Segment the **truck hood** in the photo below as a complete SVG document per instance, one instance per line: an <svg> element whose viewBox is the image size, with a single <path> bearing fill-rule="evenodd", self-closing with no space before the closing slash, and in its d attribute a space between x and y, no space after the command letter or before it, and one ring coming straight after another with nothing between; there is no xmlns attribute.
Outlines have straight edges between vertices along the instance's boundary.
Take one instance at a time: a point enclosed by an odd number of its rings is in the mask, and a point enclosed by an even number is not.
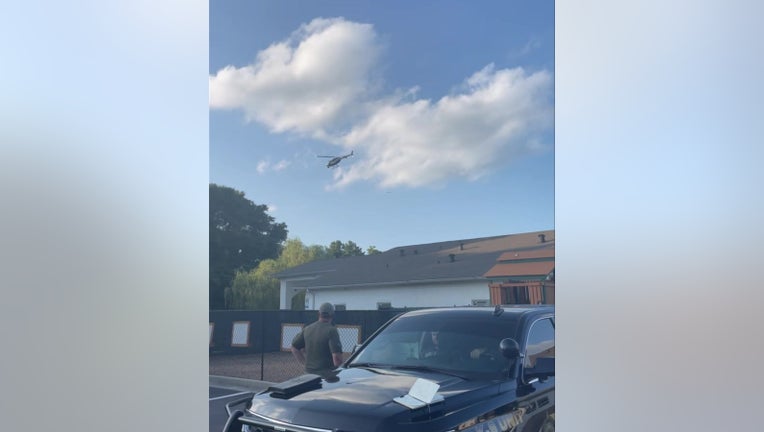
<svg viewBox="0 0 764 432"><path fill-rule="evenodd" d="M499 384L494 381L470 381L444 374L386 370L369 368L340 369L334 382L322 380L319 388L309 390L286 399L274 397L268 392L254 396L249 410L251 414L285 423L331 430L350 431L405 430L406 423L413 431L424 421L434 421L450 412L449 407L463 407L498 394ZM394 401L394 398L406 395L416 379L421 377L440 384L439 393L445 400L412 410Z"/></svg>

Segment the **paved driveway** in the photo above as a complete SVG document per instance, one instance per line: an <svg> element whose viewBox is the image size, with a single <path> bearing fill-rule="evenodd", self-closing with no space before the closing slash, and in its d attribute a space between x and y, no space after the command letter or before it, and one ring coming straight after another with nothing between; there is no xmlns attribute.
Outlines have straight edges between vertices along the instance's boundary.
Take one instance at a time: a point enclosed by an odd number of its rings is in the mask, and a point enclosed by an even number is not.
<svg viewBox="0 0 764 432"><path fill-rule="evenodd" d="M237 379L225 377L217 377L211 376L209 390L209 432L221 432L227 420L228 416L225 406L229 402L245 396L249 392L256 392L267 388L271 383L267 382L250 380Z"/></svg>

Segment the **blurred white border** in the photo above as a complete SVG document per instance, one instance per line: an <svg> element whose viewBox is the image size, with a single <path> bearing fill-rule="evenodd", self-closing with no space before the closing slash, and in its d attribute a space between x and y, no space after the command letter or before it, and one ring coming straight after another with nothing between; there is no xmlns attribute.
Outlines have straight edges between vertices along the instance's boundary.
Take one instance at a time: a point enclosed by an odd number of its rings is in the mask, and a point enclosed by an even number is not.
<svg viewBox="0 0 764 432"><path fill-rule="evenodd" d="M764 350L759 340L758 310L763 298L755 277L756 261L762 254L762 149L761 113L763 61L760 54L762 3L753 1L605 2L557 2L556 15L556 129L557 337L557 424L565 431L743 430L755 425L762 373L754 366Z"/></svg>
<svg viewBox="0 0 764 432"><path fill-rule="evenodd" d="M0 92L0 186L2 193L0 268L4 287L0 311L4 355L0 361L0 381L3 385L0 413L5 430L96 430L127 431L172 430L199 431L208 429L208 350L203 337L207 314L208 124L208 5L206 1L78 2L43 2L35 0L4 5L0 21L1 77L4 83Z"/></svg>

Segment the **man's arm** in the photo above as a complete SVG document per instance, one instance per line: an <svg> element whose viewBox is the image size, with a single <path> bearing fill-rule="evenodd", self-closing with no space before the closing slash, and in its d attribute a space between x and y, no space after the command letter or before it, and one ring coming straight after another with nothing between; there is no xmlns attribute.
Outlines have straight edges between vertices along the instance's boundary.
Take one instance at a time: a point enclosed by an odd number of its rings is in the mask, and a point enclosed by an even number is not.
<svg viewBox="0 0 764 432"><path fill-rule="evenodd" d="M332 354L334 365L335 367L339 367L342 364L343 360L343 355L340 351L340 353L334 353Z"/></svg>
<svg viewBox="0 0 764 432"><path fill-rule="evenodd" d="M305 358L303 349L298 349L293 346L292 345L291 350L291 351L293 355L297 360L300 364L305 365Z"/></svg>
<svg viewBox="0 0 764 432"><path fill-rule="evenodd" d="M304 351L305 343L303 331L301 331L293 338L291 346L291 351L293 355L298 362L304 366L306 362Z"/></svg>
<svg viewBox="0 0 764 432"><path fill-rule="evenodd" d="M333 362L335 367L339 367L343 362L343 358L342 347L338 331L335 326L330 332L329 337L329 345L332 356Z"/></svg>

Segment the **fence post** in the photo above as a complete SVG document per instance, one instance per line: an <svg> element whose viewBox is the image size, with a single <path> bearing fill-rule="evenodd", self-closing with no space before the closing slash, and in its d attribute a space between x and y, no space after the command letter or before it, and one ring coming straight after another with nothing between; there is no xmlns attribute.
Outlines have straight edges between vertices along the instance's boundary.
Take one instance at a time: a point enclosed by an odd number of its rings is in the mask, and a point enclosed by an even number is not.
<svg viewBox="0 0 764 432"><path fill-rule="evenodd" d="M264 379L264 363L265 339L265 319L264 317L265 313L261 313L261 339L260 337L261 343L261 375L260 380L263 381Z"/></svg>

